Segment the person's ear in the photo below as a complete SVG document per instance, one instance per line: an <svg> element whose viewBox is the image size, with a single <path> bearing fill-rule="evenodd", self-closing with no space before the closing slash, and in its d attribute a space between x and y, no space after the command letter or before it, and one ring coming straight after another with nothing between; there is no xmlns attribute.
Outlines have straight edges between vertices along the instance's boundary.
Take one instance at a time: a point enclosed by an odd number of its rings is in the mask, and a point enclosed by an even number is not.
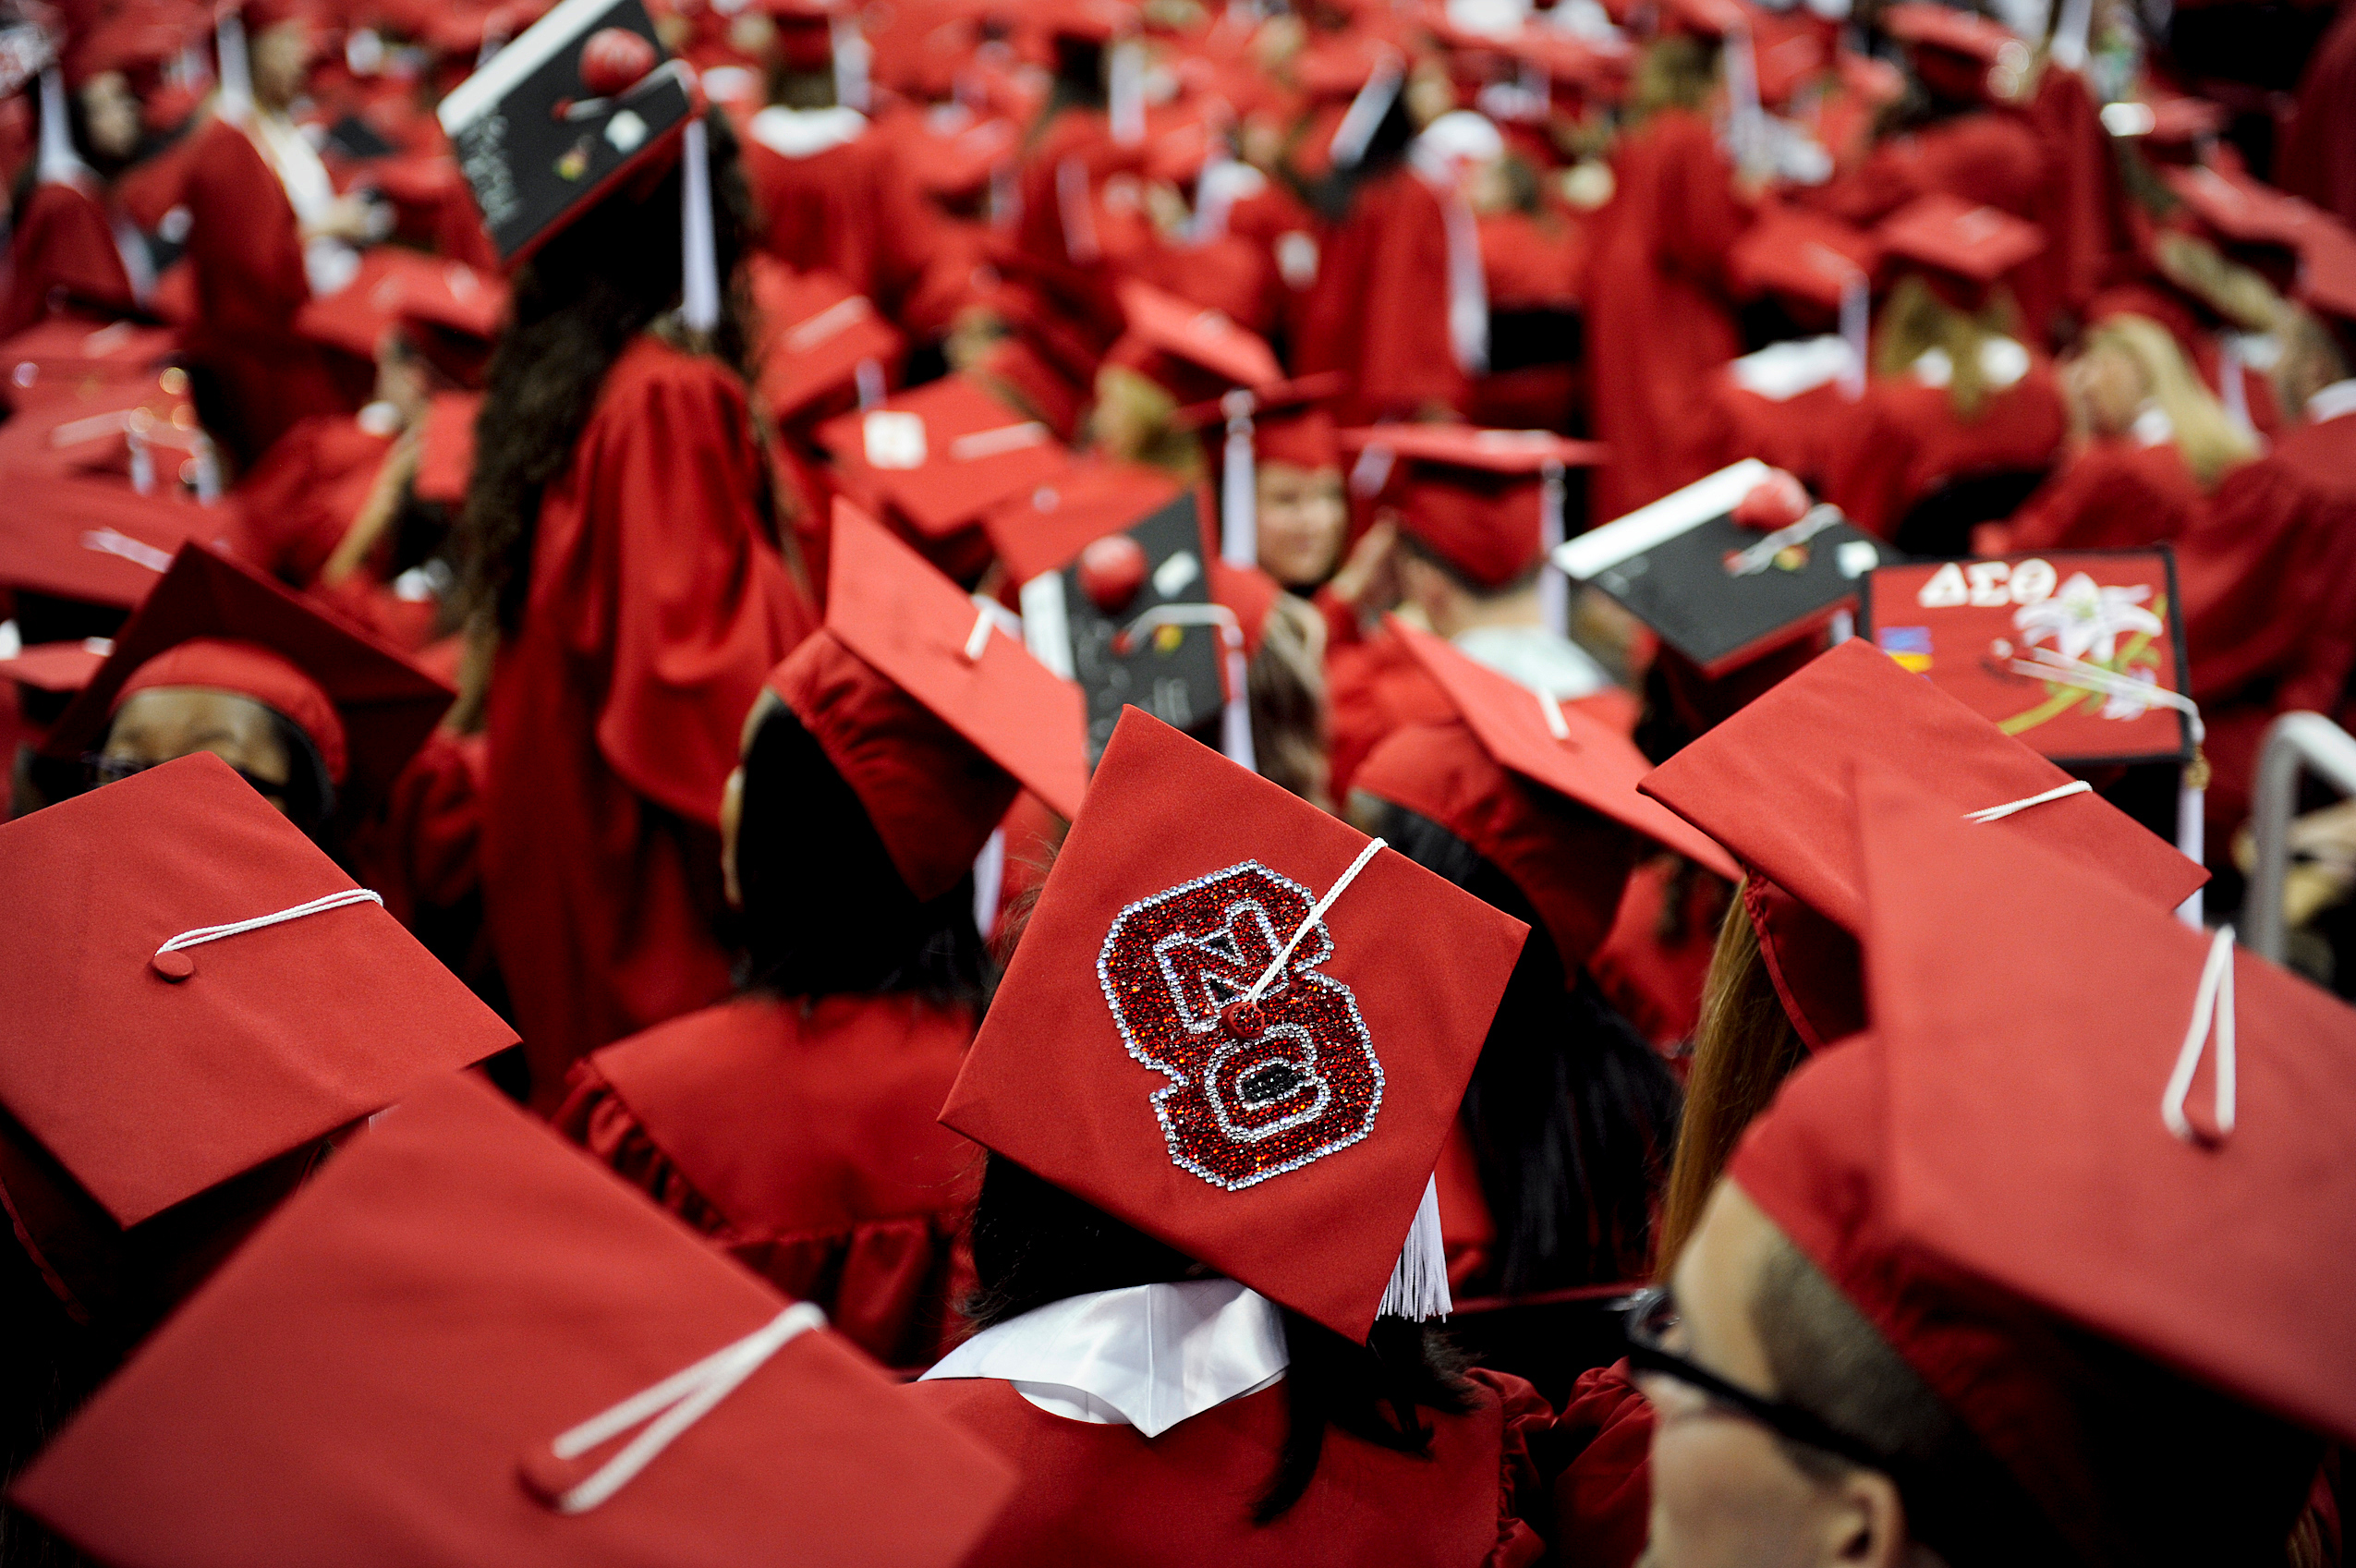
<svg viewBox="0 0 2356 1568"><path fill-rule="evenodd" d="M1917 1557L1910 1545L1904 1504L1895 1482L1877 1471L1854 1468L1828 1489L1823 1513L1825 1531L1821 1562L1828 1568L1904 1568Z"/></svg>
<svg viewBox="0 0 2356 1568"><path fill-rule="evenodd" d="M741 764L730 772L724 784L719 816L721 833L721 865L725 900L732 909L742 911L743 902L737 866L737 849L741 822L744 769Z"/></svg>

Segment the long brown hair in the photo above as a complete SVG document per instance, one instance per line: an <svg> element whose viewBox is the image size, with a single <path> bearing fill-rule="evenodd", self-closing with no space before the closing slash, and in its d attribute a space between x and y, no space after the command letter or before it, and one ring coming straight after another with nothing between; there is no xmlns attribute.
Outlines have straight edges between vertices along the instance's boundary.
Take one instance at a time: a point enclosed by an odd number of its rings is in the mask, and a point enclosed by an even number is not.
<svg viewBox="0 0 2356 1568"><path fill-rule="evenodd" d="M455 616L477 635L513 630L521 617L542 492L566 468L612 366L636 339L678 305L681 296L681 172L675 167L641 198L617 188L543 248L516 275L512 318L494 349L477 427L474 474L455 535L460 569ZM751 229L752 209L729 124L716 109L707 115L716 262L724 284L720 320L704 348L751 383L749 313L737 268ZM761 499L773 529L773 496Z"/></svg>
<svg viewBox="0 0 2356 1568"><path fill-rule="evenodd" d="M1706 1204L1740 1136L1808 1053L1773 988L1756 930L1740 897L1730 901L1708 972L1685 1094L1684 1111L1658 1228L1654 1265L1656 1275L1665 1278L1702 1217Z"/></svg>

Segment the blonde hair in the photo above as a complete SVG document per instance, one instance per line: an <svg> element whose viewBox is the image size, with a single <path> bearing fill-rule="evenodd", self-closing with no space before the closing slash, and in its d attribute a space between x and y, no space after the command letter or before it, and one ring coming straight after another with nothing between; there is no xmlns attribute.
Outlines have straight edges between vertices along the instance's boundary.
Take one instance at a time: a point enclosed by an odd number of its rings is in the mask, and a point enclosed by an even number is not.
<svg viewBox="0 0 2356 1568"><path fill-rule="evenodd" d="M2255 437L2227 415L2222 404L2204 385L2172 334L2159 323L2143 316L2122 314L2106 319L2087 334L2087 348L2109 347L2124 354L2138 366L2150 397L2168 417L2173 428L2175 444L2198 483L2205 490L2213 488L2225 473L2259 455Z"/></svg>
<svg viewBox="0 0 2356 1568"><path fill-rule="evenodd" d="M1978 419L1989 395L1981 361L1981 349L1990 339L2015 335L2018 312L2008 291L1993 290L1978 313L1968 313L1943 301L1919 273L1909 273L1895 285L1876 323L1872 365L1876 376L1894 377L1902 374L1931 348L1942 349L1950 362L1949 404L1956 415L1966 423Z"/></svg>
<svg viewBox="0 0 2356 1568"><path fill-rule="evenodd" d="M1642 49L1635 62L1629 102L1634 122L1640 124L1663 109L1677 108L1698 112L1706 108L1718 79L1718 47L1683 34L1670 34L1656 39Z"/></svg>
<svg viewBox="0 0 2356 1568"><path fill-rule="evenodd" d="M2257 272L2227 260L2214 246L2192 235L2171 230L2160 232L2155 248L2161 273L2246 332L2273 332L2283 325L2291 307Z"/></svg>
<svg viewBox="0 0 2356 1568"><path fill-rule="evenodd" d="M1771 1101L1783 1080L1808 1054L1774 990L1754 924L1740 896L1731 901L1720 928L1706 984L1686 1088L1683 1113L1657 1231L1654 1272L1665 1279L1700 1221L1711 1193L1744 1129Z"/></svg>

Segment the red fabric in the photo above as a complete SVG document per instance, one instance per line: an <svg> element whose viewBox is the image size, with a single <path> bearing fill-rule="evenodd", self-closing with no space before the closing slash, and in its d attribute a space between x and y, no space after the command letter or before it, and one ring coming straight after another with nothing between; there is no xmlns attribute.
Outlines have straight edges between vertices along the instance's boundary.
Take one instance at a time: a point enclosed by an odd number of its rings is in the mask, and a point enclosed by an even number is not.
<svg viewBox="0 0 2356 1568"><path fill-rule="evenodd" d="M2177 539L2192 529L2207 510L2207 501L2172 442L2146 447L2126 442L2101 442L2084 448L2032 496L2010 519L2002 553L2138 547Z"/></svg>
<svg viewBox="0 0 2356 1568"><path fill-rule="evenodd" d="M130 314L137 308L130 281L126 273L104 206L77 183L45 182L36 185L15 217L10 250L12 273L5 303L0 303L0 339L12 337L48 315L54 292L63 292L67 310L106 317Z"/></svg>
<svg viewBox="0 0 2356 1568"><path fill-rule="evenodd" d="M575 1064L565 1101L553 1119L556 1127L787 1295L818 1303L835 1330L889 1366L928 1365L962 1335L954 1307L971 1270L958 1242L978 1166L978 1150L935 1121L974 1030L972 1015L907 997L836 996L807 1000L748 996L673 1020Z"/></svg>
<svg viewBox="0 0 2356 1568"><path fill-rule="evenodd" d="M739 728L767 674L813 626L814 615L767 534L755 500L765 480L742 384L718 365L643 336L614 363L565 471L543 493L522 622L499 650L487 711L491 751L482 856L487 919L531 1062L535 1103L554 1106L569 1063L591 1049L723 997L730 986L729 961L711 927L719 906L717 820L722 786L736 760Z"/></svg>
<svg viewBox="0 0 2356 1568"><path fill-rule="evenodd" d="M1941 192L2034 222L2050 172L2047 153L2028 124L2010 110L1987 109L1965 113L1879 142L1857 169L1805 194L1803 202L1863 226L1871 226L1921 195Z"/></svg>
<svg viewBox="0 0 2356 1568"><path fill-rule="evenodd" d="M2299 86L2297 103L2277 157L2276 181L2285 191L2302 197L2337 216L2342 223L2356 226L2356 8L2344 7L2309 60Z"/></svg>
<svg viewBox="0 0 2356 1568"><path fill-rule="evenodd" d="M2301 427L2283 436L2269 454L2226 476L2218 486L2208 518L2179 540L2179 574L2195 699L2204 705L2257 694L2277 711L2297 707L2334 711L2356 652L2356 418L2346 417Z"/></svg>
<svg viewBox="0 0 2356 1568"><path fill-rule="evenodd" d="M1115 1562L1138 1568L1348 1562L1369 1568L1451 1565L1515 1568L1542 1560L1546 1545L1525 1519L1544 1502L1526 1444L1551 1414L1534 1390L1512 1375L1475 1369L1473 1409L1459 1416L1423 1411L1435 1433L1431 1458L1395 1454L1332 1428L1306 1496L1281 1517L1265 1527L1251 1523L1251 1503L1273 1475L1285 1431L1285 1385L1227 1402L1148 1440L1130 1426L1083 1423L1048 1414L1028 1404L1007 1382L994 1380L947 1380L910 1384L906 1398L953 1421L1020 1466L1022 1483L967 1567Z"/></svg>
<svg viewBox="0 0 2356 1568"><path fill-rule="evenodd" d="M1017 783L931 710L844 646L832 631L823 629L803 640L768 683L786 702L857 797L910 892L920 900L939 898L958 884L1012 804Z"/></svg>
<svg viewBox="0 0 2356 1568"><path fill-rule="evenodd" d="M1703 991L1715 945L1717 921L1695 907L1706 897L1717 909L1717 893L1691 888L1679 926L1682 935L1666 939L1661 933L1665 905L1678 862L1657 857L1634 869L1612 928L1588 964L1604 996L1658 1049L1665 1050L1691 1039L1699 1020Z"/></svg>
<svg viewBox="0 0 2356 1568"><path fill-rule="evenodd" d="M1631 1568L1643 1550L1649 1534L1649 1450L1655 1421L1653 1411L1632 1380L1626 1359L1582 1373L1547 1434L1552 1458L1566 1461L1552 1481L1557 1562L1563 1568Z"/></svg>
<svg viewBox="0 0 2356 1568"><path fill-rule="evenodd" d="M1825 494L1861 529L1888 540L1913 506L1949 479L1998 470L2044 470L2054 463L2066 433L2067 417L2057 377L2048 362L2037 357L2021 381L1985 396L1975 419L1966 421L1955 412L1949 389L1925 385L1910 373L1872 383L1855 414L1845 423Z"/></svg>
<svg viewBox="0 0 2356 1568"><path fill-rule="evenodd" d="M251 565L297 586L310 586L333 554L367 501L392 442L369 432L349 415L310 418L292 427L235 489L225 538L228 550Z"/></svg>
<svg viewBox="0 0 2356 1568"><path fill-rule="evenodd" d="M1461 1117L1451 1128L1433 1178L1451 1294L1460 1299L1474 1294L1477 1282L1488 1280L1494 1255L1497 1230L1480 1180L1477 1160Z"/></svg>
<svg viewBox="0 0 2356 1568"><path fill-rule="evenodd" d="M1452 705L1398 636L1385 633L1333 650L1328 660L1330 789L1336 803L1344 803L1357 769L1383 738L1407 723L1444 722L1453 714Z"/></svg>
<svg viewBox="0 0 2356 1568"><path fill-rule="evenodd" d="M310 296L297 219L275 175L242 131L216 118L194 135L179 195L191 218L188 252L192 267L198 310L185 339L191 361L217 376L235 412L237 430L222 432L240 459L251 462L298 419L322 411L354 407L338 387L322 351L296 335L294 321Z"/></svg>
<svg viewBox="0 0 2356 1568"><path fill-rule="evenodd" d="M1322 237L1317 280L1305 301L1293 334L1293 369L1298 376L1336 371L1350 376L1350 390L1336 401L1337 417L1350 424L1417 415L1435 406L1462 410L1466 395L1465 379L1456 361L1447 322L1448 249L1444 217L1438 197L1413 173L1403 167L1371 176L1356 189L1347 216Z"/></svg>
<svg viewBox="0 0 2356 1568"><path fill-rule="evenodd" d="M748 135L743 141L744 168L760 219L757 236L761 248L800 272L829 271L876 303L885 315L920 337L945 333L973 260L966 248L922 199L897 152L897 140L877 128L852 140L798 160L787 158Z"/></svg>
<svg viewBox="0 0 2356 1568"><path fill-rule="evenodd" d="M1423 816L1452 833L1508 876L1530 902L1557 948L1566 977L1574 977L1612 926L1627 879L1643 844L1633 831L1598 811L1534 787L1494 760L1465 721L1452 718L1397 729L1377 748L1355 776L1355 787Z"/></svg>
<svg viewBox="0 0 2356 1568"><path fill-rule="evenodd" d="M318 751L331 783L342 785L347 772L347 753L345 726L327 693L310 677L277 651L250 642L212 637L186 640L145 662L125 679L115 694L111 711L117 711L134 694L154 688L192 687L224 691L253 699L291 722L305 734Z"/></svg>
<svg viewBox="0 0 2356 1568"><path fill-rule="evenodd" d="M396 779L383 812L360 828L350 849L351 861L369 885L385 895L385 907L416 931L423 916L458 906L480 888L480 845L482 816L481 784L489 761L482 735L461 736L444 729L435 731Z"/></svg>
<svg viewBox="0 0 2356 1568"><path fill-rule="evenodd" d="M2082 316L2089 300L2107 281L2116 262L2133 249L2117 155L2083 75L2071 69L2047 69L2040 74L2036 92L2025 110L2026 120L2046 152L2051 177L2041 183L2035 220L2047 236L2046 251L2022 269L2028 296L2021 301L2031 322L2048 327L2058 309Z"/></svg>
<svg viewBox="0 0 2356 1568"><path fill-rule="evenodd" d="M1670 109L1621 141L1613 158L1617 196L1606 211L1594 253L1586 313L1595 433L1610 454L1595 477L1594 511L1598 519L1618 517L1710 472L1724 440L1704 390L1710 377L1741 351L1724 270L1726 258L1751 219L1706 118Z"/></svg>

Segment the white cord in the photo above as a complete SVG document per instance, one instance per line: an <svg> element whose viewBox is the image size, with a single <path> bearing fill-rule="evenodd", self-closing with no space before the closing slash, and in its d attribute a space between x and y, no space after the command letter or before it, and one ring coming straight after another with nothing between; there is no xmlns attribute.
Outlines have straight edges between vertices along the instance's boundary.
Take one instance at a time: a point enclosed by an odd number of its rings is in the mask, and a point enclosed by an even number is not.
<svg viewBox="0 0 2356 1568"><path fill-rule="evenodd" d="M646 1429L603 1465L555 1500L556 1509L570 1515L584 1513L603 1503L650 1465L682 1433L708 1413L795 1336L824 1324L824 1313L813 1304L800 1303L784 1310L759 1330L560 1435L550 1446L558 1459L569 1461L644 1422Z"/></svg>
<svg viewBox="0 0 2356 1568"><path fill-rule="evenodd" d="M2235 1035L2234 929L2228 924L2215 932L2200 979L2189 1027L2162 1100L2162 1120L2169 1132L2188 1144L2211 1141L2190 1123L2183 1111L2197 1067L2214 1025L2216 1046L2215 1109L2217 1142L2231 1134L2235 1124L2238 1066Z"/></svg>
<svg viewBox="0 0 2356 1568"><path fill-rule="evenodd" d="M1272 982L1305 935L1312 929L1365 867L1387 843L1379 837L1370 841L1347 869L1311 909L1260 977L1242 998L1245 1004L1254 1004Z"/></svg>
<svg viewBox="0 0 2356 1568"><path fill-rule="evenodd" d="M2021 674L2100 694L2128 699L2150 706L2171 708L2187 715L2195 745L2204 740L2204 728L2196 705L2189 697L2159 686L2156 681L2146 683L2126 677L2106 668L2047 649L2032 648L2027 660L2013 659L2010 668Z"/></svg>
<svg viewBox="0 0 2356 1568"><path fill-rule="evenodd" d="M992 626L993 617L988 606L978 610L977 619L965 641L964 650L965 659L970 662L978 662L986 649Z"/></svg>
<svg viewBox="0 0 2356 1568"><path fill-rule="evenodd" d="M1965 813L1965 820L1977 823L1985 823L1996 821L2034 807L2083 793L2091 793L2093 786L2088 781L2077 780L2030 796Z"/></svg>
<svg viewBox="0 0 2356 1568"><path fill-rule="evenodd" d="M383 895L372 890L356 887L298 906L238 922L194 929L173 937L157 949L155 956L366 901L383 906Z"/></svg>
<svg viewBox="0 0 2356 1568"><path fill-rule="evenodd" d="M1539 687L1536 693L1551 735L1558 741L1570 739L1570 731L1558 699L1550 691Z"/></svg>

